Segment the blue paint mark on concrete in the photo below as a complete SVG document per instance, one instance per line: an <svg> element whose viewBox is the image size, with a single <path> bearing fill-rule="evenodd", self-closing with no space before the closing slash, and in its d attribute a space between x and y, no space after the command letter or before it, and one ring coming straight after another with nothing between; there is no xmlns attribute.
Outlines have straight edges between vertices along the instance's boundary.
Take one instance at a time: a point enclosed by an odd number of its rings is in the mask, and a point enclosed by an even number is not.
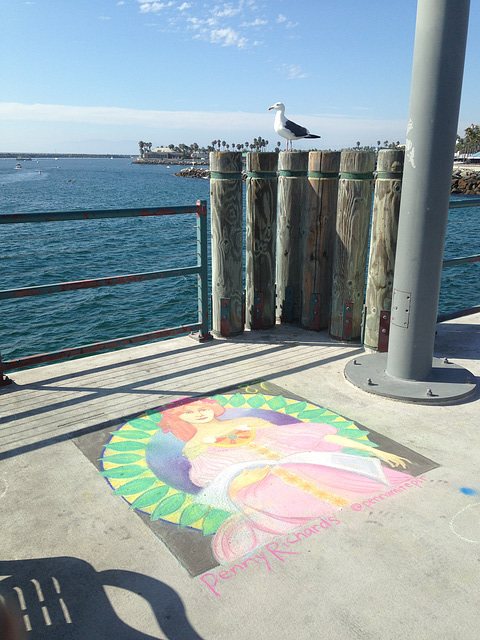
<svg viewBox="0 0 480 640"><path fill-rule="evenodd" d="M477 493L477 491L473 489L465 487L462 487L460 490L463 494L468 495L476 495Z"/></svg>

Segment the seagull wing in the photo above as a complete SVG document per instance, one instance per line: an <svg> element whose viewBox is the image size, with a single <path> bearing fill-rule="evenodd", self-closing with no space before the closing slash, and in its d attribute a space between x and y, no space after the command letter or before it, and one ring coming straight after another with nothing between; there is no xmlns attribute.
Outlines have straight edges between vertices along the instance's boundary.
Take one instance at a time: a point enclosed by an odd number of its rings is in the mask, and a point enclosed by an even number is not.
<svg viewBox="0 0 480 640"><path fill-rule="evenodd" d="M302 137L307 136L309 133L307 129L306 128L299 125L290 120L286 120L285 125L285 127L289 129L295 136Z"/></svg>

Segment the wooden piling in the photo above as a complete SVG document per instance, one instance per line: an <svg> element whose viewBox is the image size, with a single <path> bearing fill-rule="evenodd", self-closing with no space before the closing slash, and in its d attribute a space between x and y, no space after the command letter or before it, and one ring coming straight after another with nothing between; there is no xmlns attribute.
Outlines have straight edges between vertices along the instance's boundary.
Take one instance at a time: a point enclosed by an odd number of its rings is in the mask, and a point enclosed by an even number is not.
<svg viewBox="0 0 480 640"><path fill-rule="evenodd" d="M393 286L393 278L401 194L401 190L404 156L404 151L397 149L384 149L379 151L377 162L377 171L374 194L372 222L365 308L365 316L364 345L371 349L375 349L382 352L387 351Z"/></svg>
<svg viewBox="0 0 480 640"><path fill-rule="evenodd" d="M276 316L281 322L296 323L300 321L301 294L303 275L303 262L301 249L302 245L301 232L305 219L307 187L308 152L279 152L278 168L277 250L276 269L276 289L277 293Z"/></svg>
<svg viewBox="0 0 480 640"><path fill-rule="evenodd" d="M303 242L303 276L301 325L306 328L319 331L328 327L332 286L332 276L335 234L340 156L340 151L316 151L309 153L307 206Z"/></svg>
<svg viewBox="0 0 480 640"><path fill-rule="evenodd" d="M341 155L336 228L336 239L333 274L331 316L329 334L333 339L349 341L360 339L365 288L368 235L372 200L373 174L375 163L375 153L367 151L342 151Z"/></svg>
<svg viewBox="0 0 480 640"><path fill-rule="evenodd" d="M243 213L242 184L242 157L240 152L210 152L210 161L211 234L212 242L212 329L215 334L225 336L237 335L243 332L244 327L243 290Z"/></svg>
<svg viewBox="0 0 480 640"><path fill-rule="evenodd" d="M276 236L277 178L278 152L248 152L246 165L247 173L246 214L246 325L253 329L269 329L275 325L275 258Z"/></svg>

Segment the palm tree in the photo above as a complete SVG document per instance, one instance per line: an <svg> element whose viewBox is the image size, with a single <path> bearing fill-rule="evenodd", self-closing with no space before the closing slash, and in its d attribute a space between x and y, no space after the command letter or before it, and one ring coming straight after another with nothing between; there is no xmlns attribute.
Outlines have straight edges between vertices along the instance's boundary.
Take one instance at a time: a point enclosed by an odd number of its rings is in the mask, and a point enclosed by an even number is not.
<svg viewBox="0 0 480 640"><path fill-rule="evenodd" d="M142 158L144 153L144 149L145 143L143 141L139 141L139 149L140 155Z"/></svg>

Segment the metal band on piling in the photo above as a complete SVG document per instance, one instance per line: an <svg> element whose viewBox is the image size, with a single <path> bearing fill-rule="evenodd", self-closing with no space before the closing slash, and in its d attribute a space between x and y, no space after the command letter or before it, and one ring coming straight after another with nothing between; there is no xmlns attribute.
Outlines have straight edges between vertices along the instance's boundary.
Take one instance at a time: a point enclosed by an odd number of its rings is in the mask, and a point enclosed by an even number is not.
<svg viewBox="0 0 480 640"><path fill-rule="evenodd" d="M277 172L267 171L247 171L247 179L249 178L262 179L276 179L277 177Z"/></svg>
<svg viewBox="0 0 480 640"><path fill-rule="evenodd" d="M339 175L338 171L334 172L325 172L309 170L308 173L308 177L311 179L338 179ZM322 152L325 153L338 153L339 156L341 152ZM316 152L310 152L311 154Z"/></svg>
<svg viewBox="0 0 480 640"><path fill-rule="evenodd" d="M211 171L210 173L210 177L211 179L222 180L237 180L242 179L242 172L225 172Z"/></svg>
<svg viewBox="0 0 480 640"><path fill-rule="evenodd" d="M362 173L348 172L341 172L340 175L340 179L343 180L372 180L373 178L373 171L371 172ZM354 152L357 153L359 152Z"/></svg>
<svg viewBox="0 0 480 640"><path fill-rule="evenodd" d="M307 177L308 175L308 171L300 170L279 170L278 173L279 177L295 178L300 177Z"/></svg>

